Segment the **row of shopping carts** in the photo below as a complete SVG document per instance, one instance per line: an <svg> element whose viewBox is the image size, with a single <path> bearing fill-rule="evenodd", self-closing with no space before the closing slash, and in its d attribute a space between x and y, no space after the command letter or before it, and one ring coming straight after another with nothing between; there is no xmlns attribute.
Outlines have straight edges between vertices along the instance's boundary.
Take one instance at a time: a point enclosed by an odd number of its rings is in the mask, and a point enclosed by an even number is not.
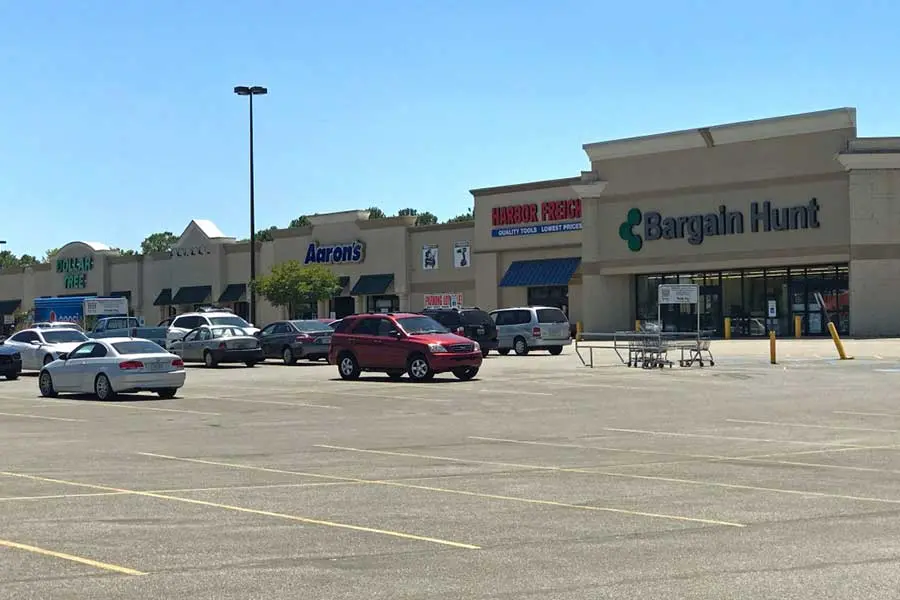
<svg viewBox="0 0 900 600"><path fill-rule="evenodd" d="M651 324L642 331L621 331L608 334L600 334L584 333L581 340L576 341L576 352L584 365L593 366L593 349L609 348L615 351L622 363L630 367L637 367L648 369L671 367L676 363L682 367L716 365L711 350L712 331L696 331L687 333L663 332ZM589 350L585 355L581 354L583 350Z"/></svg>

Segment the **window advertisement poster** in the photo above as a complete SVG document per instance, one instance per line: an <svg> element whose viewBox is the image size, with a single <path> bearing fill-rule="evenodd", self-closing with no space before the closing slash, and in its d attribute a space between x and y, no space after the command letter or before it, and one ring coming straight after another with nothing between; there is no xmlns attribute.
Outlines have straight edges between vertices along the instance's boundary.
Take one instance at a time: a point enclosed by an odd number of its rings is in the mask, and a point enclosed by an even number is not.
<svg viewBox="0 0 900 600"><path fill-rule="evenodd" d="M424 245L422 249L422 270L435 270L438 268L439 248L437 245Z"/></svg>
<svg viewBox="0 0 900 600"><path fill-rule="evenodd" d="M459 241L454 242L453 259L454 268L467 268L471 266L471 251L470 242L466 241Z"/></svg>
<svg viewBox="0 0 900 600"><path fill-rule="evenodd" d="M445 293L443 294L424 294L424 309L447 308L456 308L462 306L463 293Z"/></svg>

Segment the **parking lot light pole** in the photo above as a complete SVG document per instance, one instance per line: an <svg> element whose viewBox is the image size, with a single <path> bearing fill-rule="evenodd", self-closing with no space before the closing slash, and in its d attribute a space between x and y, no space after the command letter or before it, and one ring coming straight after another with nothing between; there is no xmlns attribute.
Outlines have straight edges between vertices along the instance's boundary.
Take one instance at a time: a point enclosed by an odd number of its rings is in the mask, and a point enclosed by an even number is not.
<svg viewBox="0 0 900 600"><path fill-rule="evenodd" d="M236 95L249 97L249 159L250 181L250 269L250 283L249 298L250 310L249 319L252 324L256 325L256 295L252 286L256 276L256 249L254 179L254 147L253 124L253 96L267 94L267 88L259 86L236 86L233 90Z"/></svg>

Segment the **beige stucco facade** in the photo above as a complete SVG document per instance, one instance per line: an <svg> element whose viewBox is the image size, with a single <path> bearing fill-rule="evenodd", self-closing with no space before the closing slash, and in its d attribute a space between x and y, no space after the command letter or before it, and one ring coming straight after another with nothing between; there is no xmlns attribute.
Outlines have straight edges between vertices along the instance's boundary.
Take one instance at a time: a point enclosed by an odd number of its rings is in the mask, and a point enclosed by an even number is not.
<svg viewBox="0 0 900 600"><path fill-rule="evenodd" d="M273 241L258 244L257 270L264 275L276 264L291 259L304 261L310 248L362 246L361 259L327 263L345 282L341 301L320 302L316 311L323 318L334 312L381 310L422 310L427 297L447 297L487 309L553 301L589 331L630 330L645 310L640 290L648 277L703 273L705 294L714 294L719 309L707 308L714 329L721 330L724 316L738 317L733 298L720 299L727 274L738 273L738 293L749 318L761 321L763 330L794 314L813 319L805 295L815 287L804 278L814 269L834 269L835 278L815 285L838 286L834 320L854 335L900 335L900 314L894 308L900 282L900 139L857 137L855 109L841 109L584 145L588 167L573 177L474 190L474 221L417 228L412 216L370 220L366 212L354 211L313 216L309 227L273 231ZM190 222L172 253L126 258L100 244L74 242L62 248L51 264L0 274L0 308L18 300L26 310L36 297L65 294L130 295L132 310L150 323L193 308L192 304L167 305L163 293L207 285L210 291L202 302L215 304L229 287L248 283L250 246L223 234L207 220ZM57 260L93 258L82 289L68 289ZM260 299L256 325L287 316ZM388 284L373 292L361 280L375 276ZM791 273L750 281L748 273ZM776 313L758 314L775 295ZM245 293L231 306L244 311Z"/></svg>

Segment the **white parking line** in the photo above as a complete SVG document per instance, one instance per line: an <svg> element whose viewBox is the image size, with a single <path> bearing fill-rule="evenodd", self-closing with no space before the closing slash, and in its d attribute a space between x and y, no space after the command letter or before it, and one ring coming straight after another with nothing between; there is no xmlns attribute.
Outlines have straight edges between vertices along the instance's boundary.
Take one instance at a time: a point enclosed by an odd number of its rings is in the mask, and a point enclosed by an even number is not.
<svg viewBox="0 0 900 600"><path fill-rule="evenodd" d="M725 419L725 421L734 423L753 424L772 426L777 426L818 429L867 432L894 433L900 433L900 430L879 429L821 425L815 424L808 424L789 422L778 422L754 420L730 419Z"/></svg>
<svg viewBox="0 0 900 600"><path fill-rule="evenodd" d="M700 434L633 429L619 428L603 428L604 431L608 431L659 436L682 437L695 438L758 442L792 444L823 447L830 446L841 448L858 448L858 444L848 444L832 442L817 442L762 438L756 438L732 436L725 436L710 434Z"/></svg>
<svg viewBox="0 0 900 600"><path fill-rule="evenodd" d="M835 414L841 414L863 416L883 417L894 418L900 418L900 414L894 413L867 412L855 411L845 411L837 410L835 411L831 411Z"/></svg>
<svg viewBox="0 0 900 600"><path fill-rule="evenodd" d="M52 399L48 399L38 398L36 401L49 403L40 408L52 408L54 404L59 405L77 405L95 408L120 408L136 410L167 412L194 414L209 416L220 416L220 413L207 412L182 409L177 409L136 405L125 402L111 403L105 403L80 400Z"/></svg>
<svg viewBox="0 0 900 600"><path fill-rule="evenodd" d="M58 417L52 417L36 415L25 414L15 413L10 413L2 412L0 416L14 417L19 418L25 418L45 420L68 422L85 422L85 419L64 418Z"/></svg>
<svg viewBox="0 0 900 600"><path fill-rule="evenodd" d="M235 398L223 396L204 396L200 397L191 398L192 400L223 401L244 403L251 404L265 404L286 406L341 410L343 407L329 405L294 402L279 401L271 400L252 400L244 398Z"/></svg>

